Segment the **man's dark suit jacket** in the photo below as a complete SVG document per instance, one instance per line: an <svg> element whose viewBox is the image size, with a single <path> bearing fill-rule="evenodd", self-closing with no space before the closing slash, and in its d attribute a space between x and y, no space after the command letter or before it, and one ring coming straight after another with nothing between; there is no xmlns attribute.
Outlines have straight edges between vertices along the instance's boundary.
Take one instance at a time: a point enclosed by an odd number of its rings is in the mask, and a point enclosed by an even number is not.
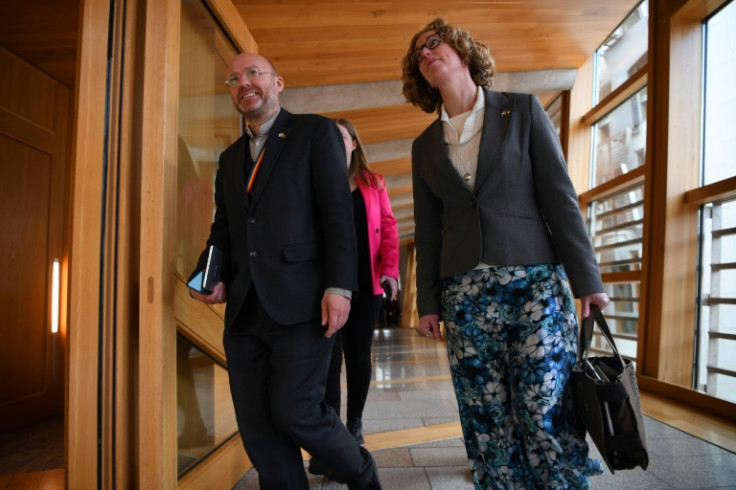
<svg viewBox="0 0 736 490"><path fill-rule="evenodd" d="M226 308L225 325L230 327L236 318L250 290L254 286L263 309L278 323L288 325L320 318L321 297L328 286L357 291L357 252L351 195L347 177L347 166L344 145L336 125L328 119L317 115L294 115L281 108L266 140L264 157L250 195L246 194L246 182L253 164L246 134L221 153L215 184L216 211L207 245L214 245L231 256L231 265L226 283L228 296ZM204 251L199 260L196 270L204 269L206 258Z"/></svg>
<svg viewBox="0 0 736 490"><path fill-rule="evenodd" d="M467 272L482 262L491 265L528 265L562 263L576 296L604 291L590 238L585 229L575 190L570 180L558 137L547 115L536 97L528 94L502 93L484 89L486 102L475 186L471 191L452 165L444 138L442 123L438 118L413 142L412 164L415 217L415 241L417 253L417 303L419 315L440 314L440 279Z"/></svg>

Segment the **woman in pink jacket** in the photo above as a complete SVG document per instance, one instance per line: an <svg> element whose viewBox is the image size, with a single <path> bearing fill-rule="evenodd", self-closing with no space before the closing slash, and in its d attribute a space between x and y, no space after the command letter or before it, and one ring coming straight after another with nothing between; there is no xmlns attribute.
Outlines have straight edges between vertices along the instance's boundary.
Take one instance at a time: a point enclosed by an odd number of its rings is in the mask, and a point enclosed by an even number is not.
<svg viewBox="0 0 736 490"><path fill-rule="evenodd" d="M362 433L362 416L372 376L371 353L373 333L383 299L383 285L387 284L392 300L396 299L398 286L399 252L397 223L391 208L384 180L368 168L365 151L353 125L345 119L335 119L346 147L349 181L352 192L358 250L358 271L359 287L357 293L353 294L350 314L346 324L336 335L327 382L325 400L339 415L341 403L340 378L343 352L345 357L347 388L347 428L361 446L365 445ZM325 474L324 467L312 458L308 471L313 474Z"/></svg>

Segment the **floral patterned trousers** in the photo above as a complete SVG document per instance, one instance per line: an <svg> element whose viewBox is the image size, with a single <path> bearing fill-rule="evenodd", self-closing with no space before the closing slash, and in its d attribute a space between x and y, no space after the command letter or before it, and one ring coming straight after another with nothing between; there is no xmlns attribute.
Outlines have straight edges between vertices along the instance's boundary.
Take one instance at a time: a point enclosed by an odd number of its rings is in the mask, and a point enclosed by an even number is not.
<svg viewBox="0 0 736 490"><path fill-rule="evenodd" d="M602 473L600 461L589 459L584 430L576 419L568 383L577 353L578 333L575 307L563 268L557 265L493 266L444 279L442 287L442 318L445 324L448 354L466 448L476 489L587 489L590 485L587 476Z"/></svg>

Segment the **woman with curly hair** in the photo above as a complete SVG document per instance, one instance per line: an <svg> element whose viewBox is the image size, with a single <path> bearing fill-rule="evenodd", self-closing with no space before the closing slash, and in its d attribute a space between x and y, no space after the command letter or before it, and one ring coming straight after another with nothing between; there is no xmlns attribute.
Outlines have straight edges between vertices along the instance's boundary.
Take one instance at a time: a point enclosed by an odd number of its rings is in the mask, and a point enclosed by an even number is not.
<svg viewBox="0 0 736 490"><path fill-rule="evenodd" d="M608 304L590 239L587 234L556 132L537 98L528 94L495 92L490 89L495 67L488 48L460 29L437 18L414 36L402 61L403 92L408 101L429 113L437 112L439 117L412 144L412 170L416 228L418 332L434 339L441 340L440 319L444 322L448 353L466 448L477 489L583 489L589 487L588 476L602 473L600 462L589 459L584 430L576 420L568 383L577 352L577 318L573 294L580 298L582 316L588 316L591 303L603 308Z"/></svg>

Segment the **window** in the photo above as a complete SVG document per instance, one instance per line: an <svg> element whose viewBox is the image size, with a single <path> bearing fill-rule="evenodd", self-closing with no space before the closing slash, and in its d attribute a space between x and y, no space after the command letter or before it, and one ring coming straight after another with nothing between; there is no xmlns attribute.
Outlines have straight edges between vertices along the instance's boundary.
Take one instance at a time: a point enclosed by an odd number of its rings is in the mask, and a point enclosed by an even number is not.
<svg viewBox="0 0 736 490"><path fill-rule="evenodd" d="M647 139L647 91L645 71L648 49L648 1L639 4L608 37L595 53L594 84L595 105L582 119L590 125L591 145L589 168L589 190L580 196L581 206L587 210L588 228L600 268L605 290L612 302L606 309L606 317L620 353L633 361L637 360L643 253L646 145ZM595 335L591 348L599 352L611 350L601 335Z"/></svg>
<svg viewBox="0 0 736 490"><path fill-rule="evenodd" d="M625 82L641 68L646 65L648 48L648 1L646 0L638 5L608 37L595 53L596 77L594 96L595 105L602 100Z"/></svg>
<svg viewBox="0 0 736 490"><path fill-rule="evenodd" d="M226 368L219 364L181 336L177 336L177 445L178 449L177 466L180 475L188 470L238 431L229 390L229 382Z"/></svg>
<svg viewBox="0 0 736 490"><path fill-rule="evenodd" d="M177 176L177 258L176 269L181 277L187 278L193 269L208 236L215 209L214 196L214 179L220 153L241 135L240 118L234 110L229 89L223 83L228 74L229 62L237 53L202 2L197 0L182 0L180 69L179 80L179 126Z"/></svg>
<svg viewBox="0 0 736 490"><path fill-rule="evenodd" d="M606 196L591 203L588 210L590 233L593 239L594 248L601 272L605 280L604 289L612 302L606 309L606 318L619 351L623 356L632 360L636 360L640 293L640 280L642 253L644 189L642 183L622 191ZM608 349L607 342L600 336L596 336L591 347L594 351L603 351ZM628 273L628 277L623 274Z"/></svg>
<svg viewBox="0 0 736 490"><path fill-rule="evenodd" d="M178 146L176 207L177 211L176 272L183 284L195 267L200 253L204 248L214 213L214 181L219 154L241 135L240 119L232 107L231 94L223 82L228 74L228 62L237 52L201 0L182 0L181 9L180 37ZM221 340L222 319L216 315L198 317L196 322L187 322L186 307L177 306L177 330L191 332L186 338L180 334L177 340L177 465L179 476L192 469L237 432L237 427L225 367L212 356L214 339ZM195 344L186 339L197 339Z"/></svg>
<svg viewBox="0 0 736 490"><path fill-rule="evenodd" d="M736 2L731 2L705 23L705 68L704 155L702 168L703 184L707 185L736 175L736 164L733 153L736 143L736 92L733 88L733 84L736 79Z"/></svg>
<svg viewBox="0 0 736 490"><path fill-rule="evenodd" d="M697 388L714 396L736 402L736 325L732 320L736 315L736 199L707 203L702 207L701 278L699 327L699 348L697 354Z"/></svg>
<svg viewBox="0 0 736 490"><path fill-rule="evenodd" d="M607 197L592 202L589 211L589 224L597 259L602 273L609 273L625 271L636 271L641 270L644 205L643 197L644 193L643 185L639 185Z"/></svg>
<svg viewBox="0 0 736 490"><path fill-rule="evenodd" d="M591 175L593 179L592 187L596 186L644 165L644 161L646 146L646 112L647 91L645 87L593 125L593 145L594 151Z"/></svg>
<svg viewBox="0 0 736 490"><path fill-rule="evenodd" d="M736 316L736 198L718 198L725 186L736 174L736 165L733 155L733 149L736 142L736 96L727 77L736 77L736 2L731 2L704 22L705 57L704 76L703 156L701 166L701 179L705 202L700 207L700 255L699 259L700 281L698 308L695 388L722 399L736 403L736 324L733 320ZM713 197L708 198L709 188L717 191Z"/></svg>

